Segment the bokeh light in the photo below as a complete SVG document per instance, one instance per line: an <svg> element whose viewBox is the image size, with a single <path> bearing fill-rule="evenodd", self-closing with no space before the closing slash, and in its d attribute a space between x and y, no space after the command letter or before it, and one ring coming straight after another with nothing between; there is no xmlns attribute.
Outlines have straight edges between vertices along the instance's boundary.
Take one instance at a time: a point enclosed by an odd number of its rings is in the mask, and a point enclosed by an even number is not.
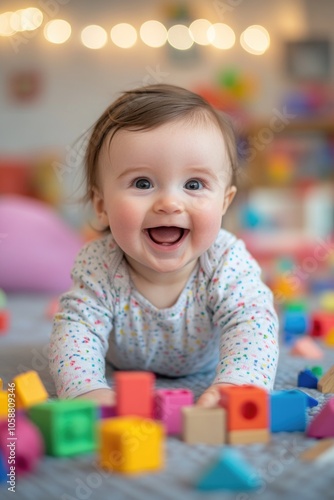
<svg viewBox="0 0 334 500"><path fill-rule="evenodd" d="M45 25L44 30L44 35L47 40L52 43L56 44L60 44L64 43L68 40L71 35L71 25L67 21L60 19L56 19L51 21L50 21Z"/></svg>
<svg viewBox="0 0 334 500"><path fill-rule="evenodd" d="M193 45L194 41L187 26L179 24L171 27L168 31L168 41L170 45L176 49L181 50L187 50Z"/></svg>
<svg viewBox="0 0 334 500"><path fill-rule="evenodd" d="M154 20L149 20L142 24L140 30L140 36L143 42L147 45L155 48L163 46L167 40L167 30L163 24L158 21Z"/></svg>
<svg viewBox="0 0 334 500"><path fill-rule="evenodd" d="M255 55L262 55L269 48L270 44L270 37L268 31L263 27L259 25L250 26L241 34L240 39L241 46L248 52Z"/></svg>
<svg viewBox="0 0 334 500"><path fill-rule="evenodd" d="M14 13L15 12L8 11L0 15L0 36L10 36L16 33L16 31L11 25L11 19Z"/></svg>
<svg viewBox="0 0 334 500"><path fill-rule="evenodd" d="M190 26L189 28L190 34L193 39L197 44L202 45L206 45L210 44L210 41L208 37L208 31L209 29L212 25L208 20L204 19L198 19L194 21L193 21Z"/></svg>
<svg viewBox="0 0 334 500"><path fill-rule="evenodd" d="M114 26L111 30L110 34L112 42L116 45L121 48L130 48L136 43L137 39L137 32L135 28L131 24L125 23L121 23Z"/></svg>
<svg viewBox="0 0 334 500"><path fill-rule="evenodd" d="M103 47L107 42L108 37L107 33L101 26L95 25L89 25L84 28L81 32L81 40L84 46L91 49L99 49Z"/></svg>
<svg viewBox="0 0 334 500"><path fill-rule="evenodd" d="M236 39L235 34L231 27L225 24L221 23L216 23L211 26L208 30L208 38L211 44L215 47L219 49L225 50L229 49L233 47Z"/></svg>

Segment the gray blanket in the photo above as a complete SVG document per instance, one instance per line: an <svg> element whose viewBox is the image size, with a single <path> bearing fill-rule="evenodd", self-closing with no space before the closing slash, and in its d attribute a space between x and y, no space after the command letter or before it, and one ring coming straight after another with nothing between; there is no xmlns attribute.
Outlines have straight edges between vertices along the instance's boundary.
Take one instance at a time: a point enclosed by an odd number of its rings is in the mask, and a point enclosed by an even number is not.
<svg viewBox="0 0 334 500"><path fill-rule="evenodd" d="M305 500L334 499L334 462L323 466L301 462L299 458L300 453L314 444L315 440L306 437L305 433L273 433L270 444L240 445L236 447L245 459L253 465L262 478L262 488L252 493L214 492L206 495L195 490L193 484L198 475L217 454L221 447L185 444L180 439L169 437L166 442L166 466L161 472L133 477L127 477L106 472L99 468L94 454L71 458L59 459L45 456L36 471L28 476L17 478L16 493L9 492L6 484L0 485L0 499L67 500L105 499L116 500L203 500L208 498L212 500L225 499L241 500L256 499L301 499ZM55 388L48 371L47 346L52 322L45 316L51 297L46 296L22 294L9 296L9 308L11 315L11 330L0 338L0 375L6 385L16 374L33 369L38 371L50 395L55 397ZM282 346L275 389L290 389L296 387L298 372L307 366L320 363L290 356L286 347ZM184 387L192 389L197 398L210 383L214 374L208 373L203 375L175 379L157 378L157 387ZM319 401L319 405L309 410L309 418L316 414L330 395L323 395L315 390L303 389ZM327 349L321 364L326 370L334 364L334 349Z"/></svg>

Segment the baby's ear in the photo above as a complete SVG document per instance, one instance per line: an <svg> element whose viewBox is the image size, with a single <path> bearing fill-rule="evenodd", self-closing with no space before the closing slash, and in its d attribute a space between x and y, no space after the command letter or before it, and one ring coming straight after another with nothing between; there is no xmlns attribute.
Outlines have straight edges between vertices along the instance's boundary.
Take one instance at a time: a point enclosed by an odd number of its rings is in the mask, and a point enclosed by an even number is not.
<svg viewBox="0 0 334 500"><path fill-rule="evenodd" d="M223 216L232 202L236 194L237 190L236 186L231 186L227 188L224 197L222 214Z"/></svg>
<svg viewBox="0 0 334 500"><path fill-rule="evenodd" d="M92 201L94 208L96 214L99 222L103 227L108 227L109 225L108 217L107 213L105 209L105 205L103 196L98 188L94 187L93 190L93 199Z"/></svg>

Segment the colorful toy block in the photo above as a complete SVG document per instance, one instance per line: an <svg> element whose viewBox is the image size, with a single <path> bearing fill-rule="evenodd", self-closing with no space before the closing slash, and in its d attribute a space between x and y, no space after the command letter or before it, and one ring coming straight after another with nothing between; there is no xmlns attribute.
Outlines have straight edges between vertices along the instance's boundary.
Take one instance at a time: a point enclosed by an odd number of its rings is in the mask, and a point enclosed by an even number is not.
<svg viewBox="0 0 334 500"><path fill-rule="evenodd" d="M188 444L196 444L219 445L226 442L225 428L226 424L226 411L222 408L203 408L195 406L182 407L182 440Z"/></svg>
<svg viewBox="0 0 334 500"><path fill-rule="evenodd" d="M93 451L97 448L97 424L98 408L93 401L82 399L74 400L53 400L33 406L28 409L29 418L38 426L44 438L46 454L54 456L70 456Z"/></svg>
<svg viewBox="0 0 334 500"><path fill-rule="evenodd" d="M334 393L334 364L322 377L318 382L318 386L317 387L320 392L325 393Z"/></svg>
<svg viewBox="0 0 334 500"><path fill-rule="evenodd" d="M269 440L269 398L268 394L264 389L250 385L244 385L242 386L224 386L219 388L220 394L220 406L226 410L227 420L227 439L230 444L239 443L261 442L265 442ZM255 432L260 430L265 432ZM243 431L247 431L243 435Z"/></svg>
<svg viewBox="0 0 334 500"><path fill-rule="evenodd" d="M44 401L48 399L48 394L37 372L33 370L17 375L13 380L14 384L15 382L16 400L17 408L27 408L33 405Z"/></svg>
<svg viewBox="0 0 334 500"><path fill-rule="evenodd" d="M313 366L315 367L311 367L311 369L310 369L313 374L319 379L323 374L323 370L322 366Z"/></svg>
<svg viewBox="0 0 334 500"><path fill-rule="evenodd" d="M300 387L310 388L317 389L318 379L310 370L302 370L304 371L299 372L297 380L297 386Z"/></svg>
<svg viewBox="0 0 334 500"><path fill-rule="evenodd" d="M155 378L154 374L150 372L126 371L115 372L114 378L116 397L116 412L118 416L125 416L129 415L138 416L145 418L153 418L154 402L154 386Z"/></svg>
<svg viewBox="0 0 334 500"><path fill-rule="evenodd" d="M7 333L9 329L10 323L10 314L8 310L4 309L2 310L0 310L0 335L3 335Z"/></svg>
<svg viewBox="0 0 334 500"><path fill-rule="evenodd" d="M314 337L324 337L328 334L330 330L334 328L334 313L323 311L314 312L311 316L311 320L310 335Z"/></svg>
<svg viewBox="0 0 334 500"><path fill-rule="evenodd" d="M42 436L38 428L31 422L22 415L15 418L15 430L11 431L8 427L7 421L0 422L0 447L8 464L15 465L15 470L18 475L22 475L33 471L36 467L44 453L44 445Z"/></svg>
<svg viewBox="0 0 334 500"><path fill-rule="evenodd" d="M327 334L324 338L324 343L327 347L334 348L334 328L332 328Z"/></svg>
<svg viewBox="0 0 334 500"><path fill-rule="evenodd" d="M107 405L103 405L99 407L100 412L99 417L102 419L111 418L116 416L116 408L115 406Z"/></svg>
<svg viewBox="0 0 334 500"><path fill-rule="evenodd" d="M300 391L302 394L306 396L307 400L307 407L310 408L317 406L318 406L319 403L318 402L316 399L307 394L302 391Z"/></svg>
<svg viewBox="0 0 334 500"><path fill-rule="evenodd" d="M334 461L334 439L323 439L310 448L304 451L299 457L302 461L315 462L319 465L323 465L325 463Z"/></svg>
<svg viewBox="0 0 334 500"><path fill-rule="evenodd" d="M4 457L1 451L0 452L0 484L7 481L7 468L6 466Z"/></svg>
<svg viewBox="0 0 334 500"><path fill-rule="evenodd" d="M310 423L307 430L307 434L309 437L320 438L334 437L334 397L329 399L317 415L313 419Z"/></svg>
<svg viewBox="0 0 334 500"><path fill-rule="evenodd" d="M323 292L319 298L319 304L321 309L327 312L331 312L334 313L334 292L329 290L330 291Z"/></svg>
<svg viewBox="0 0 334 500"><path fill-rule="evenodd" d="M165 426L168 435L179 435L182 431L182 415L181 411L182 407L193 405L194 399L192 391L187 389L160 389L155 391L154 398L154 418L161 421Z"/></svg>
<svg viewBox="0 0 334 500"><path fill-rule="evenodd" d="M195 486L198 490L203 491L228 490L229 491L250 491L255 490L261 487L262 482L258 474L250 465L246 463L238 452L227 447L224 447L217 458L202 474L196 482Z"/></svg>
<svg viewBox="0 0 334 500"><path fill-rule="evenodd" d="M134 473L149 472L160 470L164 464L164 439L165 433L163 424L156 421L135 416L131 417L117 417L101 421L100 428L100 465L107 470L123 473Z"/></svg>
<svg viewBox="0 0 334 500"><path fill-rule="evenodd" d="M0 421L3 419L7 419L8 411L8 396L7 391L0 390Z"/></svg>
<svg viewBox="0 0 334 500"><path fill-rule="evenodd" d="M301 432L305 431L306 427L307 401L307 396L302 391L294 390L290 390L286 391L274 391L270 396L270 417L271 425L270 423L271 432Z"/></svg>
<svg viewBox="0 0 334 500"><path fill-rule="evenodd" d="M283 315L282 321L283 327L283 331L286 333L301 335L306 333L308 329L309 323L308 315L304 312L286 311Z"/></svg>
<svg viewBox="0 0 334 500"><path fill-rule="evenodd" d="M310 337L304 336L305 337L298 338L291 349L290 354L296 356L300 356L311 359L320 359L323 357L324 353Z"/></svg>

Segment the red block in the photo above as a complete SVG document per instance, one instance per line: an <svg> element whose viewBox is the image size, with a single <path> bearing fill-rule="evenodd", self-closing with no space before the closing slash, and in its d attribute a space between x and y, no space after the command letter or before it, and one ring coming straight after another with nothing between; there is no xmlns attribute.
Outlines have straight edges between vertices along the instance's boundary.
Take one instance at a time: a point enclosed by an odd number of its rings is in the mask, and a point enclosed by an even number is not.
<svg viewBox="0 0 334 500"><path fill-rule="evenodd" d="M154 394L154 387L155 377L153 373L149 372L121 371L114 374L116 397L116 414L119 416L133 415L145 418L153 418Z"/></svg>
<svg viewBox="0 0 334 500"><path fill-rule="evenodd" d="M5 309L1 309L3 310L0 310L0 335L6 334L7 333L9 329L9 325L10 319L9 311Z"/></svg>
<svg viewBox="0 0 334 500"><path fill-rule="evenodd" d="M310 335L314 337L319 337L324 338L330 331L330 330L334 329L334 313L320 311L318 312L314 312L311 317L311 326Z"/></svg>

